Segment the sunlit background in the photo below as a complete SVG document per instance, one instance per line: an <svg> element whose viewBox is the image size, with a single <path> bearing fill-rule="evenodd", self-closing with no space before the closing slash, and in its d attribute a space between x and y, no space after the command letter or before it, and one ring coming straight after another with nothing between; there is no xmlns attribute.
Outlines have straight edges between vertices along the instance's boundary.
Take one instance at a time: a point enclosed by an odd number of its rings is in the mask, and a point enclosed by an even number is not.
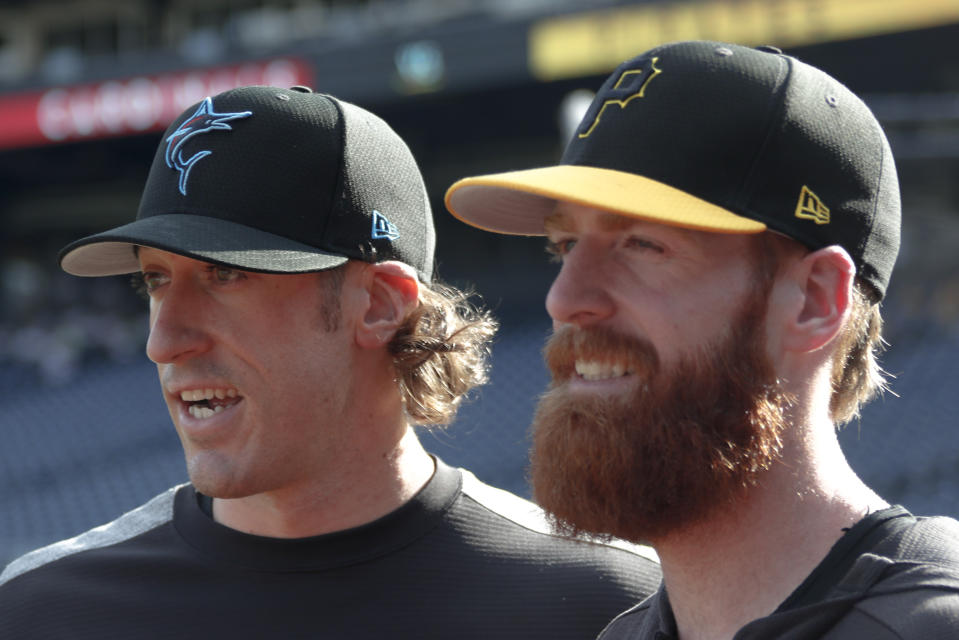
<svg viewBox="0 0 959 640"><path fill-rule="evenodd" d="M428 447L450 463L469 467L482 479L526 496L527 429L535 399L548 380L538 353L549 324L542 303L554 266L547 263L540 240L483 234L452 219L441 203L447 185L466 175L553 163L590 93L618 63L660 42L697 38L774 45L831 73L863 97L886 128L899 166L904 204L903 249L885 306L889 350L884 365L895 377L893 391L840 434L845 450L862 476L888 499L922 514L959 514L959 64L959 3L954 0L752 0L645 2L534 0L80 0L0 2L0 564L22 552L102 523L186 478L180 449L144 352L145 306L123 278L83 279L63 275L56 266L56 250L72 239L132 220L159 134L183 108L209 95L239 84L307 85L371 109L389 121L411 145L430 187L439 239L439 275L458 286L475 286L504 324L493 350L492 382L463 407L457 424L444 432L423 433Z"/></svg>

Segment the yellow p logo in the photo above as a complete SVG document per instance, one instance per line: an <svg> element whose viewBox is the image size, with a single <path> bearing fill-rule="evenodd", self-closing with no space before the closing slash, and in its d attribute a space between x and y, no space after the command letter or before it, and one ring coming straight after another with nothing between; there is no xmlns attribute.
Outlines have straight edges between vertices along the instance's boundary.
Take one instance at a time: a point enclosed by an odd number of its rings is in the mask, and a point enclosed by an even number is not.
<svg viewBox="0 0 959 640"><path fill-rule="evenodd" d="M600 106L598 102L593 104L582 122L592 122L586 131L578 134L578 138L585 138L589 136L599 123L602 116L606 109L614 105L624 109L632 99L644 97L645 90L654 77L661 73L661 69L656 68L657 56L650 60L650 69L632 69L622 72L614 86L609 90L608 95L613 96L603 101Z"/></svg>

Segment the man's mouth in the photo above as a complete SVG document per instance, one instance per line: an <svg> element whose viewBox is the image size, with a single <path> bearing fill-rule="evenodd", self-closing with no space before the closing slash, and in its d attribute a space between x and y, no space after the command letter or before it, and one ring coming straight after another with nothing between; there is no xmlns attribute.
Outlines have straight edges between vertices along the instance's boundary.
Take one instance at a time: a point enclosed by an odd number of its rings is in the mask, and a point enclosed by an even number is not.
<svg viewBox="0 0 959 640"><path fill-rule="evenodd" d="M237 390L232 388L207 388L186 390L180 392L180 398L187 406L188 412L195 418L201 419L208 418L238 403L242 399L238 394Z"/></svg>
<svg viewBox="0 0 959 640"><path fill-rule="evenodd" d="M588 360L581 360L577 359L575 362L575 370L577 375L583 379L589 381L594 381L618 378L630 375L633 373L624 363L612 363L604 361Z"/></svg>

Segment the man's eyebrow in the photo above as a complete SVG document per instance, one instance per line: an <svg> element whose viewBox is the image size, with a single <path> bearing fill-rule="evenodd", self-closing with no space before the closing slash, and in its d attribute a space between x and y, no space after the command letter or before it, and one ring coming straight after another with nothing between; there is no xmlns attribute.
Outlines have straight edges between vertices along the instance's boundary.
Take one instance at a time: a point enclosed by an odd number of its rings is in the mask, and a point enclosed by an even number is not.
<svg viewBox="0 0 959 640"><path fill-rule="evenodd" d="M599 225L602 230L607 231L619 231L628 229L633 227L639 222L637 218L611 213L603 213L599 219Z"/></svg>
<svg viewBox="0 0 959 640"><path fill-rule="evenodd" d="M628 229L636 225L639 220L635 218L609 212L602 212L599 218L599 226L604 231L619 231ZM570 231L574 230L573 215L561 210L556 210L546 216L544 220L544 228L547 232L554 231Z"/></svg>
<svg viewBox="0 0 959 640"><path fill-rule="evenodd" d="M544 228L547 232L554 231L566 231L571 230L572 226L569 215L561 211L555 211L555 210L544 218Z"/></svg>

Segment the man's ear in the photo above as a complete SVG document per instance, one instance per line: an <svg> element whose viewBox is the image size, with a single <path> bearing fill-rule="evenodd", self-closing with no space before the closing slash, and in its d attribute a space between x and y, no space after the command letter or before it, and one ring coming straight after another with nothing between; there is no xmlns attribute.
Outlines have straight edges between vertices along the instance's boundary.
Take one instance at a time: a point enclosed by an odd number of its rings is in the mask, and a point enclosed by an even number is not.
<svg viewBox="0 0 959 640"><path fill-rule="evenodd" d="M356 340L361 347L377 348L389 343L398 328L403 324L410 312L417 304L419 293L419 283L415 270L404 263L392 261L368 265L364 280L368 293L368 304L356 327Z"/></svg>
<svg viewBox="0 0 959 640"><path fill-rule="evenodd" d="M840 246L834 245L808 253L788 270L787 280L793 284L789 293L790 303L786 305L787 315L784 319L783 346L788 350L804 352L814 351L826 345L839 334L851 311L852 297L856 268L849 254Z"/></svg>

